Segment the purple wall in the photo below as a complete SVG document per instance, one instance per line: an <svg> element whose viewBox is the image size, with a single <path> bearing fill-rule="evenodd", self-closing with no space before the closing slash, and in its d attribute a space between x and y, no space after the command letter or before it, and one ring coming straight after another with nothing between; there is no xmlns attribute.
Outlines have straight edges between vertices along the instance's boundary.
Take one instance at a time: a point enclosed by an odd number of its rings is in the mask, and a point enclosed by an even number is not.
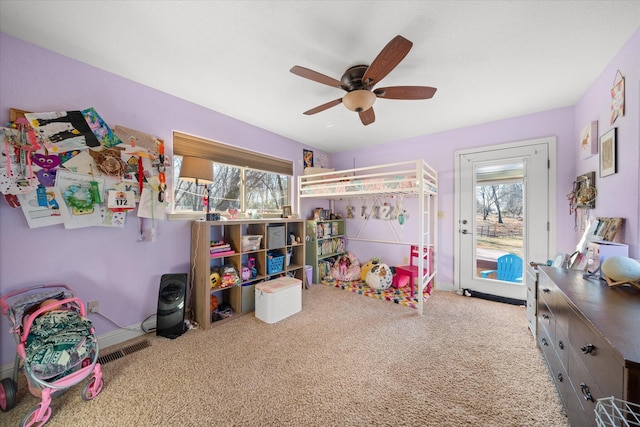
<svg viewBox="0 0 640 427"><path fill-rule="evenodd" d="M67 230L61 225L29 229L21 209L13 209L2 199L0 205L0 293L44 283L65 283L71 285L82 300L99 300L102 313L124 326L139 323L156 311L158 287L161 275L166 273L189 272L190 240L189 221L158 221L156 241L137 243L137 216L129 215L124 229L95 227ZM171 153L172 130L176 130L292 160L296 175L301 167L302 150L309 147L196 105L0 33L0 122L5 124L9 119L9 107L37 112L74 110L94 107L110 126L120 125L145 132L164 139L168 143L167 154ZM15 345L5 316L0 316L0 365L12 362L15 354ZM118 328L99 316L91 316L100 335Z"/></svg>
<svg viewBox="0 0 640 427"><path fill-rule="evenodd" d="M628 217L625 241L631 245L631 257L640 258L638 213L639 113L640 90L639 85L640 32L630 40L576 106L563 108L411 139L331 156L331 168L352 168L374 164L408 160L423 157L439 171L440 186L439 209L445 212L445 218L439 221L440 245L439 262L440 282L453 283L454 150L553 136L557 137L557 250L571 251L577 242L565 198L576 175L597 168L597 160L579 161L577 145L580 130L588 120L599 120L601 132L608 129L608 90L618 67L627 78L627 114L614 124L619 128L620 173L599 181L598 215ZM137 217L129 216L125 229L90 228L70 230L57 226L29 230L22 213L0 200L0 293L40 283L66 283L72 286L83 300L100 300L101 311L122 325L137 324L156 311L158 284L162 273L189 272L189 223L181 221L158 222L156 242L137 243ZM3 59L0 64L0 123L8 122L8 108L36 111L53 111L94 107L111 126L120 125L156 135L170 144L172 129L293 160L296 175L299 171L303 145L142 85L132 82L0 33L0 51ZM6 317L0 318L0 366L14 361L14 344ZM118 328L97 316L92 316L100 336ZM405 250L390 248L383 255L397 258ZM311 207L325 203L303 203L302 216Z"/></svg>
<svg viewBox="0 0 640 427"><path fill-rule="evenodd" d="M630 257L640 258L640 171L640 30L637 30L630 40L626 43L615 57L607 66L575 106L574 134L579 135L582 128L592 121L598 120L598 134L602 135L614 127L617 128L617 165L618 173L603 178L599 177L599 160L598 156L583 160L575 160L577 176L595 170L598 195L592 217L625 217L625 233L623 241L629 245ZM614 82L618 69L625 78L625 116L617 118L614 123L610 125L610 90Z"/></svg>

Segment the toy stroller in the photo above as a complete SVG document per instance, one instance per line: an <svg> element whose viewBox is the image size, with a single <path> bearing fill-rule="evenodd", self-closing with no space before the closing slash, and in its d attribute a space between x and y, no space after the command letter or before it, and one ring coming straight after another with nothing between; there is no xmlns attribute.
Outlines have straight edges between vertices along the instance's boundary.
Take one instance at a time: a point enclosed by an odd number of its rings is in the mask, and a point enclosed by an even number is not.
<svg viewBox="0 0 640 427"><path fill-rule="evenodd" d="M104 384L102 377L101 366L98 362L98 344L91 321L85 317L86 313L84 303L77 298L69 286L61 284L54 285L41 285L14 291L0 298L0 307L3 314L8 316L11 326L10 332L15 335L17 352L14 367L13 378L5 378L0 381L0 410L7 411L16 406L18 372L21 365L25 373L30 392L37 397L41 397L41 402L23 418L20 426L42 426L49 420L52 410L50 406L51 398L90 377L83 390L82 395L83 400L92 400L101 392Z"/></svg>

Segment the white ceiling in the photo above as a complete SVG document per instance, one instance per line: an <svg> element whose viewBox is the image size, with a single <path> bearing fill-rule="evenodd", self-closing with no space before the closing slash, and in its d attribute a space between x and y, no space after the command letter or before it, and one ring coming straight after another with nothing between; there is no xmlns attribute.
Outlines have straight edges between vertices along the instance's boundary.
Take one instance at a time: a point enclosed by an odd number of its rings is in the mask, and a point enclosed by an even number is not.
<svg viewBox="0 0 640 427"><path fill-rule="evenodd" d="M338 152L575 104L640 24L640 1L214 1L0 1L0 31L311 146L329 152ZM402 85L433 86L439 88L433 99L416 101L379 99L374 106L376 122L364 127L356 114L339 105L310 117L302 112L340 97L346 92L289 73L291 66L299 65L338 79L352 64L369 64L386 44L398 33L415 43L408 56L376 87Z"/></svg>

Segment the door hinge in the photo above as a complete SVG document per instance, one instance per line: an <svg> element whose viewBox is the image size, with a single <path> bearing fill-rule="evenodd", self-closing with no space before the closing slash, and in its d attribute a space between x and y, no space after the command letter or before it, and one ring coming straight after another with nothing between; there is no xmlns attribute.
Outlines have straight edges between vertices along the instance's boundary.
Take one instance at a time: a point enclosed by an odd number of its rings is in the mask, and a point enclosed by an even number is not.
<svg viewBox="0 0 640 427"><path fill-rule="evenodd" d="M547 162L548 164L548 169L551 169L551 163L549 158Z"/></svg>

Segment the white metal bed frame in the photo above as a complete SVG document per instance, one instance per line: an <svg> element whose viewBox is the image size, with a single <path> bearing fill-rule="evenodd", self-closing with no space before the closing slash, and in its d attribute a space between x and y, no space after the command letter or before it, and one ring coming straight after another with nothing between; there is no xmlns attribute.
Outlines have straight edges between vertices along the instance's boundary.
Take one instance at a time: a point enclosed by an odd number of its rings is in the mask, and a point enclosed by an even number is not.
<svg viewBox="0 0 640 427"><path fill-rule="evenodd" d="M421 159L414 161L395 163L343 170L322 172L318 174L298 176L298 189L297 212L300 212L301 199L322 199L330 201L332 211L336 200L376 198L382 196L409 196L418 198L418 209L421 213L418 228L418 242L401 241L399 236L395 234L396 240L383 240L359 238L364 223L356 237L349 237L349 240L357 240L381 243L416 245L421 252L427 247L432 247L431 258L427 260L433 264L433 270L424 275L419 283L417 297L419 314L423 315L423 293L426 286L432 279L435 286L437 271L437 222L438 204L437 200L438 184L438 175L435 169ZM425 271L425 258L418 257L418 271Z"/></svg>

